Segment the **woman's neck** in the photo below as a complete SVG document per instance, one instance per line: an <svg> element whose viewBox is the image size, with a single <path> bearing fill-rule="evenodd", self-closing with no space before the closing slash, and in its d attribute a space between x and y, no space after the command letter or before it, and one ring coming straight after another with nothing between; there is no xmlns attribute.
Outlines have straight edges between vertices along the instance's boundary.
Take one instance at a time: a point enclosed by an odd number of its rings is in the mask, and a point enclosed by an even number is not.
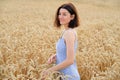
<svg viewBox="0 0 120 80"><path fill-rule="evenodd" d="M72 29L73 28L65 27L63 28L66 30Z"/></svg>
<svg viewBox="0 0 120 80"><path fill-rule="evenodd" d="M64 25L65 30L71 29L67 26L69 25Z"/></svg>

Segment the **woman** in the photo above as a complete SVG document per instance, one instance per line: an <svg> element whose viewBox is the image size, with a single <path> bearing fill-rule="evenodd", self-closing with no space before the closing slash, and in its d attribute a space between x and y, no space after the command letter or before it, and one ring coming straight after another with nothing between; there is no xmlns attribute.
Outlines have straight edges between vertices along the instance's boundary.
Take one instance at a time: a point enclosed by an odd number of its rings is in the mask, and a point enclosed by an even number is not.
<svg viewBox="0 0 120 80"><path fill-rule="evenodd" d="M74 29L74 28L79 26L79 20L77 12L75 6L71 3L66 3L68 4L64 4L60 6L57 10L54 25L55 23L55 26L60 28L61 26L62 25L63 25L65 29L64 30L61 37L58 41L56 45L56 54L52 55L48 60L49 65L50 64L54 62L55 60L56 62L56 66L54 66L45 71L43 71L43 74L44 76L48 74L48 72L53 71L59 71L65 75L69 75L68 79L61 79L64 80L80 80L80 76L77 69L76 60L75 58L77 46L77 35Z"/></svg>

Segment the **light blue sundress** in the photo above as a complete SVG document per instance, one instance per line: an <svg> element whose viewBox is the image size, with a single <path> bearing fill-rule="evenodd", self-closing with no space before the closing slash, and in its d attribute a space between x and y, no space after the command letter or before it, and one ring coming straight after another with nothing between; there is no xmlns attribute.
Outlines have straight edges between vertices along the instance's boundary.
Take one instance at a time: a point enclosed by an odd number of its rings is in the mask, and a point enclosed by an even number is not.
<svg viewBox="0 0 120 80"><path fill-rule="evenodd" d="M61 80L80 80L80 76L78 72L76 61L76 59L75 59L73 64L61 70L58 71L62 73L66 76L68 77L66 78ZM66 45L63 37L61 37L56 44L56 64L59 64L63 62L66 58ZM77 38L74 45L74 58L76 54L77 44ZM65 32L64 30L63 34ZM75 35L76 37L76 34Z"/></svg>

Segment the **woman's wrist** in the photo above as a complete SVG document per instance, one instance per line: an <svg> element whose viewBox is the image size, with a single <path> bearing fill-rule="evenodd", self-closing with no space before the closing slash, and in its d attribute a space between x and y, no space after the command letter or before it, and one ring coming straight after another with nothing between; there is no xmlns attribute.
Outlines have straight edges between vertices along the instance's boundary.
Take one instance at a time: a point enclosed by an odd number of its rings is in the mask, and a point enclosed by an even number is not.
<svg viewBox="0 0 120 80"><path fill-rule="evenodd" d="M52 72L53 71L52 68L50 68L46 71Z"/></svg>

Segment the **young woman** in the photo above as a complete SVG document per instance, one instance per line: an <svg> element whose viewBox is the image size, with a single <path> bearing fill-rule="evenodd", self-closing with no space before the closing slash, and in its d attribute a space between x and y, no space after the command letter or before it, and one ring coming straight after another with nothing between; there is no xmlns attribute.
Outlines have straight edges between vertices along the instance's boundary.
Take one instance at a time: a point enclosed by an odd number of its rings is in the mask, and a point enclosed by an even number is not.
<svg viewBox="0 0 120 80"><path fill-rule="evenodd" d="M63 80L80 80L80 76L78 72L76 61L76 56L75 58L77 46L77 36L76 32L74 28L79 26L79 19L75 6L71 3L66 3L68 4L64 4L60 6L57 10L55 18L55 22L54 23L56 27L61 27L62 24L64 27L64 29L61 37L58 41L56 45L56 54L52 55L48 60L49 65L50 64L54 62L55 60L56 62L56 66L54 66L45 71L43 71L43 76L47 75L49 73L47 72L54 71L59 71L65 75L69 75L68 79L60 79Z"/></svg>

